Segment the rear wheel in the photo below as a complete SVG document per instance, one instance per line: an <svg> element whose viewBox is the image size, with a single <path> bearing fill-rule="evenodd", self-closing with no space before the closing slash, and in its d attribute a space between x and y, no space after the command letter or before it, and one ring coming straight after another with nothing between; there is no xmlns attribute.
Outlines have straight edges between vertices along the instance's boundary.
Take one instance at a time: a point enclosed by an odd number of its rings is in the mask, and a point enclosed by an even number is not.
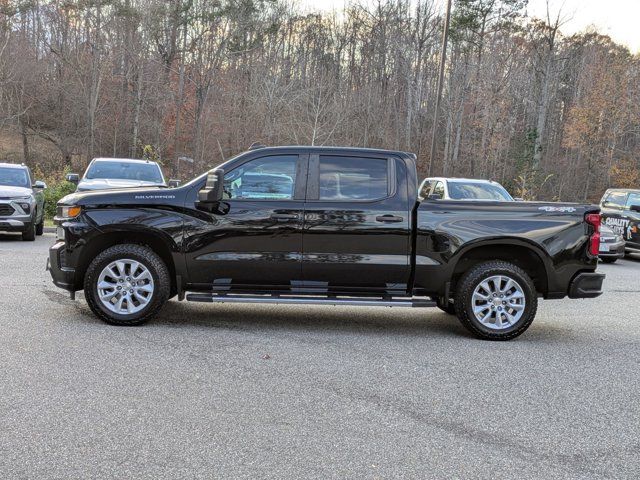
<svg viewBox="0 0 640 480"><path fill-rule="evenodd" d="M84 290L88 305L97 316L106 322L115 325L130 326L139 325L147 321L159 311L169 298L171 281L167 267L160 257L148 247L130 244L114 245L101 253L90 264L85 275Z"/></svg>
<svg viewBox="0 0 640 480"><path fill-rule="evenodd" d="M514 265L503 261L481 263L465 273L458 284L455 305L457 315L462 324L478 338L490 340L509 340L518 336L528 329L534 318L537 310L537 294L532 281L525 271Z"/></svg>

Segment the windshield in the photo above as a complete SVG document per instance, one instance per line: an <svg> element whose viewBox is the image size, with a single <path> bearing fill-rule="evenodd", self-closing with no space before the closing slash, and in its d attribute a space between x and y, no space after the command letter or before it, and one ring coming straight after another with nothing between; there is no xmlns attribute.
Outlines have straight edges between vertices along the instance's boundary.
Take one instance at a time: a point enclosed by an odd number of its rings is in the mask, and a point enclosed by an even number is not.
<svg viewBox="0 0 640 480"><path fill-rule="evenodd" d="M158 165L154 163L141 163L110 161L97 161L92 163L85 175L85 179L116 179L140 181L159 183L165 183Z"/></svg>
<svg viewBox="0 0 640 480"><path fill-rule="evenodd" d="M3 168L0 168L0 186L12 186L29 188L30 186L29 178L26 169L22 168L16 168L7 167Z"/></svg>
<svg viewBox="0 0 640 480"><path fill-rule="evenodd" d="M513 201L513 198L509 194L502 186L495 184L475 182L454 182L448 181L449 197L454 200L483 200L506 201Z"/></svg>

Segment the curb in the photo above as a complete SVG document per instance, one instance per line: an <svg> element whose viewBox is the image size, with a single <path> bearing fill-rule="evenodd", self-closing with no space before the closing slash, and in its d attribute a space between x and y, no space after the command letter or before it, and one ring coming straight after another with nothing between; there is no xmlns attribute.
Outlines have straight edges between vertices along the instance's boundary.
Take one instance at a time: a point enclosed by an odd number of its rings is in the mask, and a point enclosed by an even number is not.
<svg viewBox="0 0 640 480"><path fill-rule="evenodd" d="M52 226L45 226L44 228L44 232L47 233L56 233L56 228L58 227Z"/></svg>

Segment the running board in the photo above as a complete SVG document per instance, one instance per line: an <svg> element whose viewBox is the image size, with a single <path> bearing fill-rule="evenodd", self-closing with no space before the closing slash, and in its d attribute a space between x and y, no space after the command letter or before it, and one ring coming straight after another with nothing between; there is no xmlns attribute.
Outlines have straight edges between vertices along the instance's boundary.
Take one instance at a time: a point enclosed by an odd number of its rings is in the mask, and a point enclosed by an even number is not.
<svg viewBox="0 0 640 480"><path fill-rule="evenodd" d="M367 306L408 307L416 308L431 307L435 307L436 303L427 297L417 297L387 298L375 297L317 296L273 295L222 294L196 293L188 293L185 300L197 302L222 303L252 303L275 304L303 304L326 305Z"/></svg>

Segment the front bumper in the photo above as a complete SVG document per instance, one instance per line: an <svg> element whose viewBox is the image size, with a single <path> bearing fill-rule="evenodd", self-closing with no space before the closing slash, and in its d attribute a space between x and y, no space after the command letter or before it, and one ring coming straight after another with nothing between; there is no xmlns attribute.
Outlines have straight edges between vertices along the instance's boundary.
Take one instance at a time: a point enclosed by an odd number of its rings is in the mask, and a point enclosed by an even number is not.
<svg viewBox="0 0 640 480"><path fill-rule="evenodd" d="M593 298L602 295L602 285L605 278L605 274L603 274L592 272L583 272L575 276L571 282L569 288L569 298L575 299L576 298Z"/></svg>
<svg viewBox="0 0 640 480"><path fill-rule="evenodd" d="M52 276L53 282L57 287L73 292L75 290L75 269L71 268L66 265L66 246L64 241L57 241L49 250L49 256L47 264L47 268Z"/></svg>
<svg viewBox="0 0 640 480"><path fill-rule="evenodd" d="M26 230L29 226L31 224L31 220L30 216L21 216L13 215L9 217L0 217L0 231L18 232L22 232Z"/></svg>

